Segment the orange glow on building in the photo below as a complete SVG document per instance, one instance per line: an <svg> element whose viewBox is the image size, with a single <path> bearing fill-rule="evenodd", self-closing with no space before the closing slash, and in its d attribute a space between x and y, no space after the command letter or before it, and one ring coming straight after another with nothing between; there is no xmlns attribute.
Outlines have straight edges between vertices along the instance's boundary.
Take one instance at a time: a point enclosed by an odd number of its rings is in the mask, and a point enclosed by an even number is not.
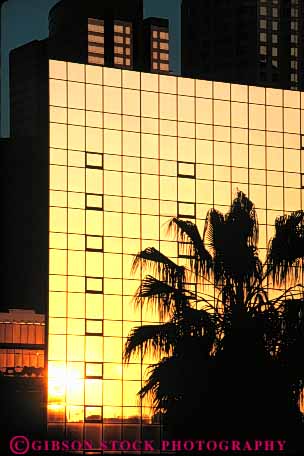
<svg viewBox="0 0 304 456"><path fill-rule="evenodd" d="M145 369L152 359L133 359L129 366L123 364L123 349L127 335L133 327L157 322L157 315L146 309L133 308L132 297L139 284L140 274L130 275L134 254L147 247L154 247L181 264L185 261L180 254L177 242L167 237L165 224L174 216L193 220L201 228L208 209L213 206L225 212L237 187L245 192L255 203L260 225L260 255L264 258L268 239L272 236L275 217L285 212L300 209L302 205L301 177L303 172L301 112L304 108L303 94L295 92L192 79L50 60L50 122L49 321L48 351L49 369L49 429L82 433L94 422L94 433L119 437L127 424L134 423L129 435L135 438L144 422L149 424L155 436L159 435L159 426L153 424L151 404L140 404L137 394L143 384ZM212 285L204 290L212 297ZM76 431L72 423L84 423Z"/></svg>

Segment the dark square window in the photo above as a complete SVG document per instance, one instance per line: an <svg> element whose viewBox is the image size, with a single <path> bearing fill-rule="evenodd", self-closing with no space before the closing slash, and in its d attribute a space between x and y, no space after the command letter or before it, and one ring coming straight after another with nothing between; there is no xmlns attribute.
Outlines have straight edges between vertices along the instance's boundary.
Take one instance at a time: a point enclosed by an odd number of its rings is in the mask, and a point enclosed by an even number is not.
<svg viewBox="0 0 304 456"><path fill-rule="evenodd" d="M195 178L195 163L191 162L178 162L178 176L181 177Z"/></svg>
<svg viewBox="0 0 304 456"><path fill-rule="evenodd" d="M103 278L95 277L86 277L86 291L87 293L102 294L103 292Z"/></svg>
<svg viewBox="0 0 304 456"><path fill-rule="evenodd" d="M91 194L87 193L86 196L86 208L89 209L99 210L103 210L103 195L97 194Z"/></svg>
<svg viewBox="0 0 304 456"><path fill-rule="evenodd" d="M195 203L185 202L178 202L178 217L183 218L195 218L196 214L195 207Z"/></svg>
<svg viewBox="0 0 304 456"><path fill-rule="evenodd" d="M103 322L102 320L86 319L86 334L102 335L103 333Z"/></svg>

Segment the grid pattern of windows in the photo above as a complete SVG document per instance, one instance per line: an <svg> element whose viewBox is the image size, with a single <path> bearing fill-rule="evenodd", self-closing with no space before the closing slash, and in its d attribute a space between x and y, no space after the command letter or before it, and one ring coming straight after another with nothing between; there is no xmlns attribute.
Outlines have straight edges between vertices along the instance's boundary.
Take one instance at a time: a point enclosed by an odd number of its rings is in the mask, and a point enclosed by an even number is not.
<svg viewBox="0 0 304 456"><path fill-rule="evenodd" d="M151 70L154 72L158 72L169 73L169 34L167 29L153 26L151 30Z"/></svg>
<svg viewBox="0 0 304 456"><path fill-rule="evenodd" d="M93 64L104 65L104 21L99 19L89 18L88 21L88 63Z"/></svg>
<svg viewBox="0 0 304 456"><path fill-rule="evenodd" d="M132 63L133 58L132 53L133 53L132 30L132 23L127 22L115 21L114 24L114 66L124 68L132 68L133 62Z"/></svg>
<svg viewBox="0 0 304 456"><path fill-rule="evenodd" d="M134 359L127 367L122 360L124 343L129 332L135 326L155 321L155 315L148 310L133 307L132 297L139 284L140 272L130 275L134 254L147 247L154 247L181 264L185 261L175 240L167 237L166 224L174 215L191 219L202 228L208 209L215 207L226 213L236 188L244 191L256 205L260 228L261 258L265 257L266 244L272 235L275 217L283 213L303 208L302 175L304 171L304 157L300 142L303 132L304 95L300 92L252 87L102 67L50 61L50 245L49 336L49 433L62 431L75 438L87 438L98 445L101 439L110 440L145 438L157 440L161 435L149 403L138 404L137 392L143 384L145 368L153 359ZM87 206L86 198L90 194L102 201L102 206ZM211 286L205 292L212 297L213 291Z"/></svg>
<svg viewBox="0 0 304 456"><path fill-rule="evenodd" d="M299 89L300 79L301 54L299 50L301 42L302 12L301 14L302 3L297 0L291 0L287 3L282 0L260 0L258 12L259 18L259 43L260 65L260 81L278 81L281 65L283 73L286 65L288 66L289 79L291 90ZM288 43L289 51L280 54L279 49ZM287 14L288 22L286 19Z"/></svg>
<svg viewBox="0 0 304 456"><path fill-rule="evenodd" d="M290 79L292 88L297 89L299 81L299 67L298 69L299 63L298 59L299 51L298 53L299 39L299 33L300 19L299 4L298 0L291 0L291 9L290 32L290 54L291 58L290 63Z"/></svg>
<svg viewBox="0 0 304 456"><path fill-rule="evenodd" d="M259 49L261 66L260 69L260 77L261 81L271 80L274 81L278 80L278 76L279 62L278 57L279 35L279 19L280 5L278 1L260 0L259 5Z"/></svg>

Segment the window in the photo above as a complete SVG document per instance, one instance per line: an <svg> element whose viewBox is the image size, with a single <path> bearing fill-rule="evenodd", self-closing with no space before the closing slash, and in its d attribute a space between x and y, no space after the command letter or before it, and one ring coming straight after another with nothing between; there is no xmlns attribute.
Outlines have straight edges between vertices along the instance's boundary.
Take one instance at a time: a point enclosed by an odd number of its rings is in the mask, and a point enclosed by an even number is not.
<svg viewBox="0 0 304 456"><path fill-rule="evenodd" d="M260 15L262 16L266 16L267 14L267 7L262 6L261 8L260 6Z"/></svg>
<svg viewBox="0 0 304 456"><path fill-rule="evenodd" d="M266 19L261 19L260 22L260 29L266 29L267 25L267 23Z"/></svg>
<svg viewBox="0 0 304 456"><path fill-rule="evenodd" d="M89 377L102 378L103 374L103 364L101 363L86 363L85 368L85 373L86 377Z"/></svg>
<svg viewBox="0 0 304 456"><path fill-rule="evenodd" d="M298 9L293 7L291 9L291 16L296 17L298 17Z"/></svg>
<svg viewBox="0 0 304 456"><path fill-rule="evenodd" d="M296 60L292 60L290 66L291 64L291 68L297 70L298 68L298 62Z"/></svg>
<svg viewBox="0 0 304 456"><path fill-rule="evenodd" d="M298 79L297 74L293 73L291 75L291 81L294 82L298 82Z"/></svg>
<svg viewBox="0 0 304 456"><path fill-rule="evenodd" d="M86 208L88 209L103 210L103 195L97 194L88 194L87 192L86 197Z"/></svg>
<svg viewBox="0 0 304 456"><path fill-rule="evenodd" d="M103 333L103 321L101 320L86 319L86 334L95 335L102 335Z"/></svg>
<svg viewBox="0 0 304 456"><path fill-rule="evenodd" d="M298 23L294 21L292 21L291 24L291 30L296 31L298 30Z"/></svg>
<svg viewBox="0 0 304 456"><path fill-rule="evenodd" d="M86 292L91 293L102 294L103 292L103 278L90 277L86 277Z"/></svg>
<svg viewBox="0 0 304 456"><path fill-rule="evenodd" d="M276 18L278 17L278 8L272 8L272 16Z"/></svg>
<svg viewBox="0 0 304 456"><path fill-rule="evenodd" d="M169 35L167 30L154 27L153 26L151 36L151 70L157 72L169 73Z"/></svg>
<svg viewBox="0 0 304 456"><path fill-rule="evenodd" d="M132 24L127 22L115 21L114 26L114 65L119 67L128 68L132 68L133 64L132 51L133 51L132 34Z"/></svg>
<svg viewBox="0 0 304 456"><path fill-rule="evenodd" d="M291 50L291 56L297 57L298 55L298 49L294 47L292 47Z"/></svg>
<svg viewBox="0 0 304 456"><path fill-rule="evenodd" d="M104 65L104 21L99 19L89 18L88 21L88 63L95 64Z"/></svg>
<svg viewBox="0 0 304 456"><path fill-rule="evenodd" d="M167 40L168 42L169 36L167 30L166 32L162 32L162 31L159 33L160 39L165 40Z"/></svg>
<svg viewBox="0 0 304 456"><path fill-rule="evenodd" d="M169 46L168 42L160 42L159 46L161 50L169 50Z"/></svg>
<svg viewBox="0 0 304 456"><path fill-rule="evenodd" d="M103 250L103 237L101 236L86 235L86 250L89 251L97 251L102 252Z"/></svg>
<svg viewBox="0 0 304 456"><path fill-rule="evenodd" d="M181 177L195 178L195 165L194 163L186 162L178 162L178 176Z"/></svg>
<svg viewBox="0 0 304 456"><path fill-rule="evenodd" d="M262 42L266 42L267 40L267 34L263 32L264 33L260 33L260 41Z"/></svg>
<svg viewBox="0 0 304 456"><path fill-rule="evenodd" d="M33 373L40 376L42 375L42 369L44 366L44 354L43 350L21 349L0 349L0 371L4 373L24 375L26 376L29 374L29 370L26 368L34 368L38 370ZM32 376L33 372L32 370L31 374Z"/></svg>
<svg viewBox="0 0 304 456"><path fill-rule="evenodd" d="M195 218L195 203L182 202L178 202L178 217L185 218Z"/></svg>
<svg viewBox="0 0 304 456"><path fill-rule="evenodd" d="M178 241L178 257L181 258L194 258L194 255L192 243L188 242L184 242Z"/></svg>
<svg viewBox="0 0 304 456"><path fill-rule="evenodd" d="M260 54L261 56L265 56L267 54L267 50L266 46L260 46Z"/></svg>
<svg viewBox="0 0 304 456"><path fill-rule="evenodd" d="M297 35L293 35L292 33L291 38L291 43L298 43L298 36Z"/></svg>
<svg viewBox="0 0 304 456"><path fill-rule="evenodd" d="M86 167L89 168L102 169L103 167L103 155L101 154L91 152L86 154Z"/></svg>
<svg viewBox="0 0 304 456"><path fill-rule="evenodd" d="M274 21L272 23L272 29L273 31L277 31L278 29L278 22Z"/></svg>
<svg viewBox="0 0 304 456"><path fill-rule="evenodd" d="M102 407L100 406L86 406L85 409L85 422L94 423L100 423L102 420Z"/></svg>

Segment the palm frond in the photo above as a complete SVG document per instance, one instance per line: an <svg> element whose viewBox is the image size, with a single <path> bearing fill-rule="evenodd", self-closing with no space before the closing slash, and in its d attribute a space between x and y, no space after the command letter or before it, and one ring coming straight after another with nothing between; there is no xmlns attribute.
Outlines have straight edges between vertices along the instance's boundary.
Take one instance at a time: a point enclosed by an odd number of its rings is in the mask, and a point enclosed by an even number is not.
<svg viewBox="0 0 304 456"><path fill-rule="evenodd" d="M137 308L146 303L153 311L153 309L157 311L161 322L171 315L172 316L173 312L179 307L188 302L188 298L183 289L178 289L164 281L159 280L149 274L142 280L140 285L134 295L133 300Z"/></svg>
<svg viewBox="0 0 304 456"><path fill-rule="evenodd" d="M207 212L204 229L203 235L203 239L204 245L207 245L211 251L212 255L214 256L216 252L223 250L223 245L224 241L223 237L225 233L224 230L224 215L219 211L213 208Z"/></svg>
<svg viewBox="0 0 304 456"><path fill-rule="evenodd" d="M173 232L178 241L180 241L183 245L185 254L189 259L190 267L196 278L200 275L209 277L212 270L212 257L206 248L205 248L203 240L196 225L190 221L187 221L176 218L172 218L168 225L168 233Z"/></svg>
<svg viewBox="0 0 304 456"><path fill-rule="evenodd" d="M140 266L144 270L150 270L152 274L160 277L160 280L167 282L172 285L180 283L184 281L185 277L185 271L184 267L180 266L175 263L169 258L153 247L149 247L144 250L140 252L135 256L132 267L131 273L134 273Z"/></svg>
<svg viewBox="0 0 304 456"><path fill-rule="evenodd" d="M175 345L177 334L177 329L175 324L171 322L167 322L167 323L134 327L128 336L125 346L124 353L124 358L126 362L130 362L131 356L144 356L148 354L159 356L164 352L170 354Z"/></svg>
<svg viewBox="0 0 304 456"><path fill-rule="evenodd" d="M268 261L271 270L274 283L281 284L284 280L291 281L296 281L303 275L304 269L304 211L297 211L288 215L284 215L277 218L275 222L275 236L270 240L268 248Z"/></svg>

